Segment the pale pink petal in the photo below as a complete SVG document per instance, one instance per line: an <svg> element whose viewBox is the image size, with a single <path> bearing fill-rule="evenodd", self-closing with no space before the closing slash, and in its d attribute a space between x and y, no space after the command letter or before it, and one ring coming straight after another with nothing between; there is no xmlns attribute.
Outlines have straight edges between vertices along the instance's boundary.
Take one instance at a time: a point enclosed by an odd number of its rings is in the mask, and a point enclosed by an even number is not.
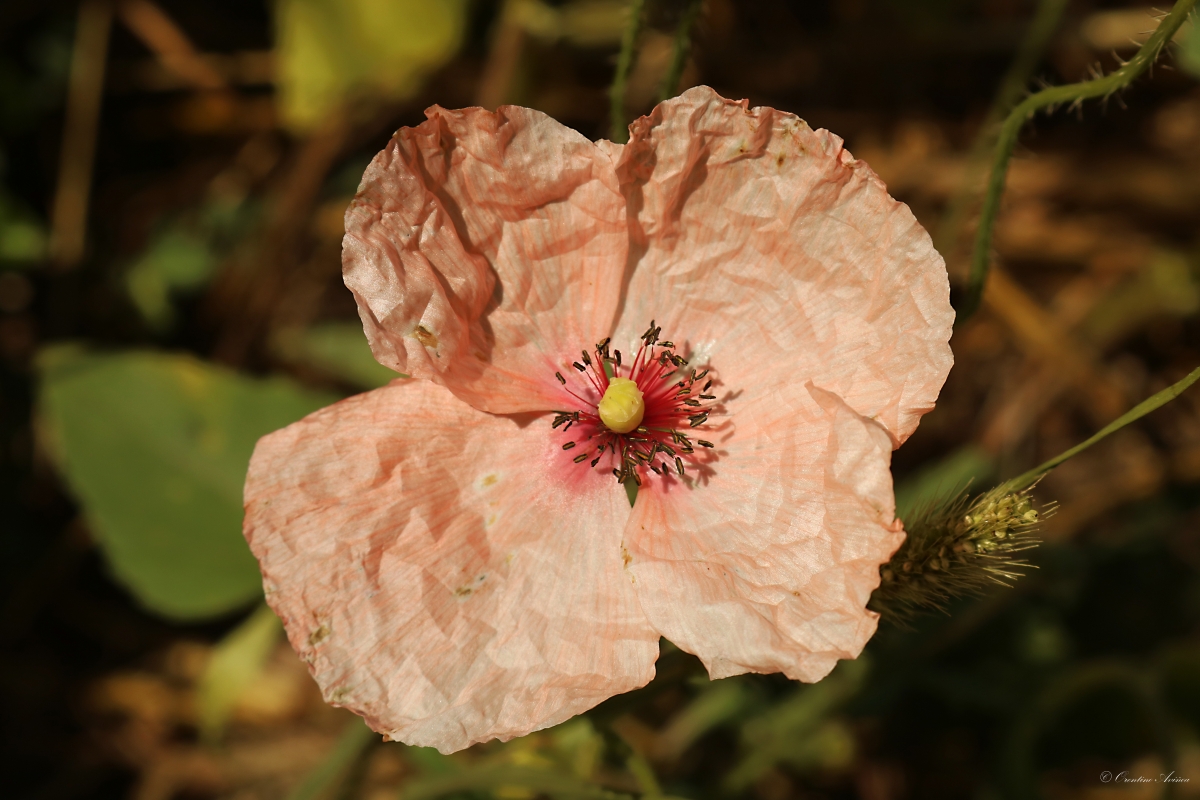
<svg viewBox="0 0 1200 800"><path fill-rule="evenodd" d="M438 382L475 407L498 414L557 408L555 372L569 368L581 350L611 333L627 254L625 208L610 157L581 135L535 110L507 106L494 113L479 108L451 111L434 106L422 126L401 129L366 171L359 192L347 213L343 255L344 279L356 298L367 336L378 361L398 371Z"/></svg>
<svg viewBox="0 0 1200 800"><path fill-rule="evenodd" d="M630 263L635 263L614 341L625 346L654 318L665 336L693 353L693 363L712 365L730 391L760 392L785 383L812 383L839 396L859 414L878 420L899 445L915 428L921 415L931 409L953 361L948 343L953 318L944 263L907 207L891 198L877 175L843 149L841 139L823 130L814 131L794 115L725 100L704 86L664 103L631 126L632 140L621 152L617 171L630 204Z"/></svg>
<svg viewBox="0 0 1200 800"><path fill-rule="evenodd" d="M610 478L573 464L545 418L515 420L481 413L430 382L411 380L345 400L259 441L246 482L246 536L262 567L267 599L284 623L293 647L306 661L329 702L350 708L391 738L448 752L493 738L508 739L564 721L615 694L645 685L653 676L659 636L647 625L622 562L621 539L630 508Z"/></svg>
<svg viewBox="0 0 1200 800"><path fill-rule="evenodd" d="M879 567L899 547L904 535L896 521L889 464L892 441L882 426L855 413L835 395L811 385L796 384L769 394L727 401L728 416L706 435L716 443L715 458L686 481L651 479L642 487L626 532L627 569L634 577L639 599L651 623L670 641L701 658L713 679L748 672L779 672L810 683L824 677L839 659L856 657L876 628L877 616L864 607L880 580Z"/></svg>

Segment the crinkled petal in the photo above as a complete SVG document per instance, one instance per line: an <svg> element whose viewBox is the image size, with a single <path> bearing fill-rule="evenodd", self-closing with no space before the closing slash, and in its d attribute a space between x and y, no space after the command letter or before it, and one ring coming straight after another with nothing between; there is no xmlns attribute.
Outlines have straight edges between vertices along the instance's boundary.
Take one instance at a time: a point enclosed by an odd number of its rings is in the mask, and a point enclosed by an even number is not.
<svg viewBox="0 0 1200 800"><path fill-rule="evenodd" d="M793 115L723 99L704 86L663 103L631 127L631 141L621 152L617 170L630 207L630 263L634 265L615 340L622 345L637 337L654 318L668 337L691 353L693 363L712 364L729 389L752 391L786 382L814 384L838 395L859 414L880 421L898 445L915 429L920 416L931 409L953 361L948 344L953 318L944 263L907 207L891 198L877 175L843 148L841 139L824 130L814 131Z"/></svg>
<svg viewBox="0 0 1200 800"><path fill-rule="evenodd" d="M344 280L354 294L374 354L381 363L400 372L438 382L478 409L498 413L545 411L559 406L554 372L569 368L581 350L612 332L627 252L625 208L609 155L582 136L536 110L507 106L494 113L479 108L451 111L434 106L422 126L401 129L373 161L347 214L343 253Z"/></svg>
<svg viewBox="0 0 1200 800"><path fill-rule="evenodd" d="M794 679L814 682L825 676L839 659L856 657L876 628L877 616L864 607L879 582L879 568L901 544L904 535L895 517L889 464L892 441L882 426L857 414L833 394L811 385L781 388L769 395L729 402L730 416L708 435L716 445L715 457L688 480L648 481L639 494L626 533L627 564L646 615L663 636L702 659L713 679L748 672L781 672Z"/></svg>
<svg viewBox="0 0 1200 800"><path fill-rule="evenodd" d="M262 567L267 599L284 623L293 647L306 661L329 702L350 708L391 738L448 752L493 738L507 739L564 721L615 694L646 684L654 674L658 637L645 620L623 567L620 539L631 509L609 479L572 464L542 417L531 422L481 413L430 382L411 380L345 400L259 441L246 483L246 536Z"/></svg>

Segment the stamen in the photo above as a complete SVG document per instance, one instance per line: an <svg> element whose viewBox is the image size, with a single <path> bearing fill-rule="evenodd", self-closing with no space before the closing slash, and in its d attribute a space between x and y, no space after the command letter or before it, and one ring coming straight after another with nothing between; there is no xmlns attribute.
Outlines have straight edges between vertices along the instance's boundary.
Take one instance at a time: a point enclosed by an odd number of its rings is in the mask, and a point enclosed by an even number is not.
<svg viewBox="0 0 1200 800"><path fill-rule="evenodd" d="M709 369L690 368L672 340L660 340L661 328L652 320L640 338L640 345L631 363L626 366L621 350L611 350L611 336L598 341L592 351L581 350L581 359L571 365L585 376L590 386L573 387L560 372L553 373L565 392L578 401L580 410L554 412L551 428L565 433L578 424L575 440L560 445L565 452L580 443L595 444L593 451L573 455L572 462L595 468L604 460L618 482L632 481L640 486L647 471L664 478L671 472L671 459L680 478L686 475L685 459L694 458L695 447L714 448L712 441L690 439L681 431L705 425L717 397L706 393L715 381L709 379L697 393L698 383L709 374ZM655 457L664 453L663 463Z"/></svg>

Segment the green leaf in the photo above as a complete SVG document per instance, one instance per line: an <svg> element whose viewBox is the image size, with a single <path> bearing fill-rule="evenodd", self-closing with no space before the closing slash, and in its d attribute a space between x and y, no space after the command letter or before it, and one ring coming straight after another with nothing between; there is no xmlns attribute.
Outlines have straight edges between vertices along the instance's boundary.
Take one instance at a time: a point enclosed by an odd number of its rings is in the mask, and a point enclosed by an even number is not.
<svg viewBox="0 0 1200 800"><path fill-rule="evenodd" d="M0 189L0 262L21 264L39 261L46 256L48 237L45 227L8 195Z"/></svg>
<svg viewBox="0 0 1200 800"><path fill-rule="evenodd" d="M341 797L336 791L368 748L380 741L380 737L359 719L355 719L347 725L334 747L320 763L304 777L298 786L289 793L288 800L312 800L323 797Z"/></svg>
<svg viewBox="0 0 1200 800"><path fill-rule="evenodd" d="M133 351L113 354L90 353L74 346L56 346L40 354L40 415L51 449L83 509L116 577L149 609L177 619L198 619L224 613L248 604L261 594L261 577L241 534L242 488L250 455L258 438L296 420L337 398L307 391L284 379L253 380L185 355Z"/></svg>
<svg viewBox="0 0 1200 800"><path fill-rule="evenodd" d="M984 450L974 445L968 445L949 454L934 464L921 468L917 473L897 485L895 490L896 514L900 519L909 522L926 507L956 494L974 482L987 481L993 476L996 466L993 458Z"/></svg>
<svg viewBox="0 0 1200 800"><path fill-rule="evenodd" d="M1184 71L1196 78L1200 78L1200 25L1197 25L1197 15L1194 11L1190 16L1186 31L1181 38L1176 53L1177 62Z"/></svg>
<svg viewBox="0 0 1200 800"><path fill-rule="evenodd" d="M375 360L360 324L356 322L319 324L302 331L285 332L275 343L279 356L290 362L304 364L359 388L368 389L378 388L403 375L384 366Z"/></svg>
<svg viewBox="0 0 1200 800"><path fill-rule="evenodd" d="M742 736L744 752L740 760L724 777L725 789L739 794L779 763L789 763L802 769L845 762L850 756L853 740L834 716L855 695L866 680L869 668L864 656L855 660L840 662L832 673L818 683L797 688L768 711L748 721L743 728Z"/></svg>
<svg viewBox="0 0 1200 800"><path fill-rule="evenodd" d="M209 741L218 740L239 697L261 673L283 631L279 620L271 609L264 604L223 639L213 650L198 687L199 728L203 738Z"/></svg>
<svg viewBox="0 0 1200 800"><path fill-rule="evenodd" d="M425 76L455 55L461 43L466 21L467 0L279 0L275 3L281 110L286 124L301 131L315 126L353 94L368 94L387 100L402 100L413 96L422 86Z"/></svg>
<svg viewBox="0 0 1200 800"><path fill-rule="evenodd" d="M208 238L181 226L175 226L166 229L155 238L126 274L126 286L135 305L149 323L157 327L165 327L174 315L169 296L176 291L193 289L205 284L218 263Z"/></svg>
<svg viewBox="0 0 1200 800"><path fill-rule="evenodd" d="M555 770L512 765L469 767L455 774L421 777L406 783L401 795L401 800L432 800L439 797L471 791L495 791L499 789L516 789L573 800L626 800L629 795L608 790L581 780L574 776Z"/></svg>

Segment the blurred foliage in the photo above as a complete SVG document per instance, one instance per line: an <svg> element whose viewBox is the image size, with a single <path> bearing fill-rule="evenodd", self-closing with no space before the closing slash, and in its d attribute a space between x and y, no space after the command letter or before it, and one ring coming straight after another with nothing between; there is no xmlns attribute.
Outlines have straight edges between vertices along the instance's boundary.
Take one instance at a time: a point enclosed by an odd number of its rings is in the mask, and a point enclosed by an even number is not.
<svg viewBox="0 0 1200 800"><path fill-rule="evenodd" d="M1179 46L1177 60L1180 66L1190 74L1200 79L1200 31L1197 22L1200 18L1200 14L1193 12L1190 21L1190 25Z"/></svg>
<svg viewBox="0 0 1200 800"><path fill-rule="evenodd" d="M298 130L311 129L329 114L345 113L343 104L354 95L402 101L416 94L424 77L455 54L461 42L466 20L467 0L441 0L432 3L421 0L276 0L276 18L280 75L281 111L286 124Z"/></svg>
<svg viewBox="0 0 1200 800"><path fill-rule="evenodd" d="M303 364L360 389L378 388L399 377L406 377L382 365L375 359L365 338L361 324L357 322L316 324L304 330L282 330L276 340L276 350L285 361Z"/></svg>
<svg viewBox="0 0 1200 800"><path fill-rule="evenodd" d="M204 740L218 741L239 698L259 676L283 634L283 630L279 620L268 606L262 605L214 647L197 688L199 731Z"/></svg>
<svg viewBox="0 0 1200 800"><path fill-rule="evenodd" d="M756 674L710 682L697 660L664 642L654 682L552 729L451 755L381 741L356 719L325 704L261 598L261 579L240 534L242 477L256 439L351 391L371 389L399 377L373 360L338 272L342 214L367 162L398 126L420 122L424 106L522 101L598 139L611 128L608 94L629 4L623 0L153 2L150 26L129 24L131 3L117 4L92 184L89 253L73 271L45 257L76 5L9 3L0 14L0 493L4 500L0 756L16 798L488 798L948 798L1157 796L1163 787L1104 787L1100 772L1186 776L1183 797L1200 784L1200 405L1187 395L1047 475L1034 494L1063 502L1030 573L1010 589L949 601L943 612L880 628L864 655L812 686ZM1080 442L1200 362L1200 36L1188 31L1173 46L1178 71L1156 68L1099 109L1042 117L1024 133L996 231L994 279L979 314L955 333L956 367L936 409L895 458L897 513L913 529L925 512L964 489L972 496ZM929 228L959 196L977 206L969 153L988 136L989 103L1038 79L1060 85L1116 69L1144 40L1149 14L1142 5L1073 1L1053 32L1029 48L1029 20L1049 2L705 0L690 51L676 46L692 0L646 0L623 99L624 114L644 114L672 76L794 112L843 136ZM938 247L959 276L973 222L964 212ZM1014 55L1034 51L1011 87Z"/></svg>
<svg viewBox="0 0 1200 800"><path fill-rule="evenodd" d="M195 292L207 284L222 260L253 223L256 209L245 203L227 199L209 201L196 214L169 222L153 235L145 248L130 266L125 277L126 287L132 302L150 326L159 330L169 327L175 318L174 299Z"/></svg>
<svg viewBox="0 0 1200 800"><path fill-rule="evenodd" d="M18 264L26 264L39 261L45 258L47 245L47 235L45 229L33 215L19 206L10 196L0 193L0 264L11 262Z"/></svg>
<svg viewBox="0 0 1200 800"><path fill-rule="evenodd" d="M298 387L285 379L251 380L188 356L150 352L94 353L65 344L47 350L40 356L41 390L40 414L51 451L83 505L115 574L150 610L181 619L213 616L245 605L261 593L261 575L241 535L242 485L252 449L258 438L330 403L334 398Z"/></svg>

